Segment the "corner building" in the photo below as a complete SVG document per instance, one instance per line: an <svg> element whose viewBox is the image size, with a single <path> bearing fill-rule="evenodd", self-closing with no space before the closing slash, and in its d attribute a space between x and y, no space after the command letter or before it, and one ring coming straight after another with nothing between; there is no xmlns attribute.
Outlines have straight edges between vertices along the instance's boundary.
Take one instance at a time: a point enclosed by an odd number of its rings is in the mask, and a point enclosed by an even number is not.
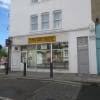
<svg viewBox="0 0 100 100"><path fill-rule="evenodd" d="M95 28L95 24L92 19L92 15L91 11L92 9L91 0L39 0L12 0L10 16L10 39L12 40L11 51L11 70L14 71L22 71L23 69L23 63L26 62L27 66L27 71L40 72L49 72L50 64L51 61L53 64L54 72L61 73L70 73L91 74L97 74L97 70L96 65L97 67L96 58L96 49Z"/></svg>

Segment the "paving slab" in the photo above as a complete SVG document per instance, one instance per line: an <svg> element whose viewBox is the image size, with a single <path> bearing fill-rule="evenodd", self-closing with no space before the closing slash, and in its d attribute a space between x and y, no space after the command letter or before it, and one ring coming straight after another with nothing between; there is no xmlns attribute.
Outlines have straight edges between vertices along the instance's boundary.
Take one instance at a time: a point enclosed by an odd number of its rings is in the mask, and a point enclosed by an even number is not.
<svg viewBox="0 0 100 100"><path fill-rule="evenodd" d="M39 79L37 80L41 79L44 80L42 79L47 80L62 81L67 81L82 82L91 82L89 83L93 82L100 83L100 76L98 75L91 75L87 74L89 75L85 74L77 74L63 73L54 73L53 78L50 78L50 73L48 72L27 72L26 76L23 76L23 72L9 72L8 76L7 74L6 76L5 73L0 73L0 78L14 78L29 79Z"/></svg>

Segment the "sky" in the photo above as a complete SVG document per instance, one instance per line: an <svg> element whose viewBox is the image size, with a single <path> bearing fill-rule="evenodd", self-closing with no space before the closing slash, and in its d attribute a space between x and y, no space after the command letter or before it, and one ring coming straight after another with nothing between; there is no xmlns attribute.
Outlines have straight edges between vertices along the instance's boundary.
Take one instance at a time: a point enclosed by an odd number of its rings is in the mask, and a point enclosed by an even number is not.
<svg viewBox="0 0 100 100"><path fill-rule="evenodd" d="M0 44L4 46L5 46L5 39L9 38L8 37L9 29L8 31L9 20L8 16L9 12L10 8L9 10L10 4L10 0L0 0Z"/></svg>

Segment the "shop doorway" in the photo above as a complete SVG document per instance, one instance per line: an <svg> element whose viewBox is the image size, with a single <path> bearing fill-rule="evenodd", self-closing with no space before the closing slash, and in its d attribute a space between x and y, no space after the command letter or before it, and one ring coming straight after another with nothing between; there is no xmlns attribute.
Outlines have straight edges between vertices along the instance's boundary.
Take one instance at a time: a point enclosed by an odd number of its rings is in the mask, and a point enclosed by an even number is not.
<svg viewBox="0 0 100 100"><path fill-rule="evenodd" d="M27 66L27 51L22 51L21 54L21 62L24 63L25 62Z"/></svg>
<svg viewBox="0 0 100 100"><path fill-rule="evenodd" d="M36 68L36 59L37 55L36 57L36 51L35 50L31 50L27 52L27 68Z"/></svg>

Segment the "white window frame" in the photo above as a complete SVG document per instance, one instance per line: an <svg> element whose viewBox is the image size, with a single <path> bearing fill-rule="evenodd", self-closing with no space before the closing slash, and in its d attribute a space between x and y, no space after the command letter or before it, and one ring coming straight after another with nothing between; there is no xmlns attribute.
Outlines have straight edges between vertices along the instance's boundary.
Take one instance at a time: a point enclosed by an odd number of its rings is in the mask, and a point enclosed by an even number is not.
<svg viewBox="0 0 100 100"><path fill-rule="evenodd" d="M54 29L58 29L62 28L62 10L54 10L53 13L53 27ZM60 16L57 18L54 17L57 15L54 15L58 13L60 13ZM59 23L59 27L57 27L56 23Z"/></svg>
<svg viewBox="0 0 100 100"><path fill-rule="evenodd" d="M49 17L50 18L49 12L44 12L46 13L42 13L41 16L41 29L44 30L48 30L50 26L49 23L50 25L49 19L50 21ZM42 18L44 17L47 17L47 19ZM44 26L47 25L47 27Z"/></svg>
<svg viewBox="0 0 100 100"><path fill-rule="evenodd" d="M38 15L31 15L31 31L37 31L38 29ZM32 18L33 16L36 21L35 16L37 19L37 21L35 22L32 21ZM33 28L33 26L34 26L34 27Z"/></svg>
<svg viewBox="0 0 100 100"><path fill-rule="evenodd" d="M34 3L38 3L40 1L38 0L31 0L33 4Z"/></svg>

